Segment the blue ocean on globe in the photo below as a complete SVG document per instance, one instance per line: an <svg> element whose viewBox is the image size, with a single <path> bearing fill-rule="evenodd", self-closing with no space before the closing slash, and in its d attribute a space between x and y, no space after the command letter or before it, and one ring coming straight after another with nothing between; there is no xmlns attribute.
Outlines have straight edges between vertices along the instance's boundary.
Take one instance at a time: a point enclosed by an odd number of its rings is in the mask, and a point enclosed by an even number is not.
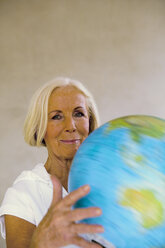
<svg viewBox="0 0 165 248"><path fill-rule="evenodd" d="M75 156L70 170L68 187L70 192L85 184L89 184L91 188L90 193L81 199L75 204L74 208L81 208L95 206L102 208L102 215L98 217L83 220L84 223L95 224L100 224L104 226L104 233L96 234L92 238L106 247L123 248L165 248L165 120L151 116L134 115L122 117L108 122L103 125L90 134L80 147Z"/></svg>

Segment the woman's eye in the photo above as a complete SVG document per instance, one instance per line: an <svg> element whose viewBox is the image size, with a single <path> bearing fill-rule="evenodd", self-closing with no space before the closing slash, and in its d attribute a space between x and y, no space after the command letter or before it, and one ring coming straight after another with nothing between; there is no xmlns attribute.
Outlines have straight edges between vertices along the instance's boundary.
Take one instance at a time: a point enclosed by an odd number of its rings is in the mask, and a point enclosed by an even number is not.
<svg viewBox="0 0 165 248"><path fill-rule="evenodd" d="M53 116L52 119L55 120L59 120L63 117L61 115L57 114Z"/></svg>
<svg viewBox="0 0 165 248"><path fill-rule="evenodd" d="M76 112L75 115L77 117L81 117L85 115L81 112Z"/></svg>

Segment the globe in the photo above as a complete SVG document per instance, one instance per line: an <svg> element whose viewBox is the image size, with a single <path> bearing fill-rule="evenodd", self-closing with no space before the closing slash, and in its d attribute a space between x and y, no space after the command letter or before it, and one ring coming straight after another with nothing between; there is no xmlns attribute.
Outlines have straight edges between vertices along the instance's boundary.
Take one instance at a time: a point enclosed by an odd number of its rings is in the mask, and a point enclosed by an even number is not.
<svg viewBox="0 0 165 248"><path fill-rule="evenodd" d="M69 192L70 192L85 184L89 184L91 188L90 193L78 201L73 208L84 208L94 206L102 208L102 216L86 219L80 222L91 224L100 224L104 226L104 232L99 234L88 234L86 235L106 248L161 248L165 247L165 120L152 116L131 115L115 119L106 123L91 133L85 141L81 145L74 158L69 175Z"/></svg>

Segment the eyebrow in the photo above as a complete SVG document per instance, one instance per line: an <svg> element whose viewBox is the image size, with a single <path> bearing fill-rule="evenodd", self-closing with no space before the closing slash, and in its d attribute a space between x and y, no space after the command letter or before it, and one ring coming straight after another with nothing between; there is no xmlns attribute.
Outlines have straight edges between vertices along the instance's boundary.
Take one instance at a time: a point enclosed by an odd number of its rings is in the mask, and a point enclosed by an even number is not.
<svg viewBox="0 0 165 248"><path fill-rule="evenodd" d="M61 113L63 112L60 110L53 110L49 112L48 115L54 112Z"/></svg>
<svg viewBox="0 0 165 248"><path fill-rule="evenodd" d="M80 109L78 108L84 109L84 107L80 106L76 107L74 110Z"/></svg>
<svg viewBox="0 0 165 248"><path fill-rule="evenodd" d="M53 110L49 112L48 115L54 112L61 113L63 112L60 110ZM82 109L84 109L84 107L80 106L77 107L73 109L76 110L77 110L81 108Z"/></svg>

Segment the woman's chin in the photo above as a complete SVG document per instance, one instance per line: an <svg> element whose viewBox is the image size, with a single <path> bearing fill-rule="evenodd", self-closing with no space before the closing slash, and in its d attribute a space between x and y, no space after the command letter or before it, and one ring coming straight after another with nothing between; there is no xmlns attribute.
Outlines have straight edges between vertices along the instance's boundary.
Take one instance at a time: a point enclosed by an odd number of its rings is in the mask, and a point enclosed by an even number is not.
<svg viewBox="0 0 165 248"><path fill-rule="evenodd" d="M68 160L72 160L74 157L77 151L78 150L73 150L75 151L66 152L63 157L64 157L64 159Z"/></svg>

